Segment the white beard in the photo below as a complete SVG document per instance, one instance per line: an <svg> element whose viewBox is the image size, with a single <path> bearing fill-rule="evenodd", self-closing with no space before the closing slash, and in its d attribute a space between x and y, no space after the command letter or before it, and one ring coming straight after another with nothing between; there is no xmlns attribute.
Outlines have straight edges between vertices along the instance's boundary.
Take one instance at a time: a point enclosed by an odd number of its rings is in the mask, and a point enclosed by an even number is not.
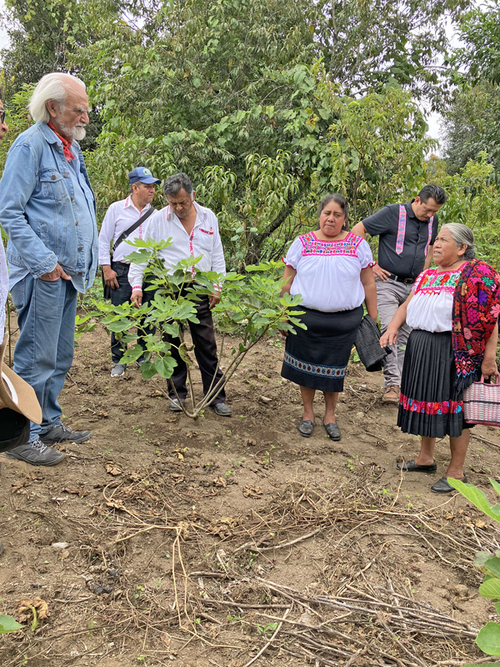
<svg viewBox="0 0 500 667"><path fill-rule="evenodd" d="M73 138L78 141L82 141L85 138L86 134L86 127L83 125L77 125L72 129Z"/></svg>
<svg viewBox="0 0 500 667"><path fill-rule="evenodd" d="M60 122L60 129L64 132L64 136L71 140L81 141L85 138L86 134L86 126L82 124L78 124L71 128L68 128L65 124Z"/></svg>

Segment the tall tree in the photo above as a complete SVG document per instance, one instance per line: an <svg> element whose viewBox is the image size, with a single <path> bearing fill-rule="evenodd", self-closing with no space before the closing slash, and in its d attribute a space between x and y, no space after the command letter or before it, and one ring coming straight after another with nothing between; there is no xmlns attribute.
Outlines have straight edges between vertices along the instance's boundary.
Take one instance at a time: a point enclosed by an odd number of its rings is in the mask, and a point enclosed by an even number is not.
<svg viewBox="0 0 500 667"><path fill-rule="evenodd" d="M1 19L2 27L6 30L10 43L9 48L2 50L1 54L4 70L7 98L19 90L23 84L36 82L47 72L68 70L68 61L71 55L76 53L80 47L96 40L102 22L118 16L120 11L120 0L41 0L5 0L6 8ZM78 66L74 64L73 70L78 71Z"/></svg>
<svg viewBox="0 0 500 667"><path fill-rule="evenodd" d="M450 59L452 69L452 79L457 86L451 102L445 114L446 155L448 169L453 174L464 168L469 160L476 159L480 152L486 151L489 161L500 170L500 10L497 3L490 3L476 8L464 15L458 27L458 34L461 46L456 48Z"/></svg>
<svg viewBox="0 0 500 667"><path fill-rule="evenodd" d="M276 252L281 229L291 230L308 222L312 204L327 188L340 188L354 198L356 215L361 215L420 178L422 157L427 146L421 112L409 96L422 94L431 82L429 68L446 43L442 33L444 17L458 15L467 0L403 0L395 5L379 0L368 3L357 0L218 0L208 3L203 0L122 0L119 12L95 23L89 0L68 0L75 12L89 6L92 32L86 43L79 39L65 53L65 67L81 73L88 85L91 99L104 124L96 149L88 158L102 207L122 195L126 187L126 172L142 162L164 177L180 169L189 173L197 184L198 194L221 215L226 236L256 259L262 251Z"/></svg>
<svg viewBox="0 0 500 667"><path fill-rule="evenodd" d="M495 166L496 170L500 171L500 86L486 81L482 81L473 86L464 83L456 90L452 102L444 115L445 143L445 153L448 173L454 174L465 167L469 160L475 160L482 151L488 155L488 160Z"/></svg>
<svg viewBox="0 0 500 667"><path fill-rule="evenodd" d="M321 55L333 80L339 83L343 91L351 95L374 91L379 92L386 85L398 85L411 92L419 99L427 99L435 109L442 105L443 93L448 84L443 74L442 60L446 56L448 47L447 26L459 20L462 15L472 4L469 0L400 0L396 2L381 0L362 2L355 0L327 0L320 3L316 36L321 45Z"/></svg>
<svg viewBox="0 0 500 667"><path fill-rule="evenodd" d="M497 2L490 1L466 13L458 24L458 34L460 41L463 45L455 49L452 59L452 64L466 72L466 77L469 82L474 83L484 80L500 85L500 8Z"/></svg>

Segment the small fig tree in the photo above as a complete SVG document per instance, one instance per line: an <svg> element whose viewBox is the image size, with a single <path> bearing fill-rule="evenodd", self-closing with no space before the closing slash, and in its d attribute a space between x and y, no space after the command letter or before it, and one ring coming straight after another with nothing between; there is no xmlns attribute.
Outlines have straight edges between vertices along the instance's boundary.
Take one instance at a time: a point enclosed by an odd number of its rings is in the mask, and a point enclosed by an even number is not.
<svg viewBox="0 0 500 667"><path fill-rule="evenodd" d="M169 274L159 254L161 250L171 245L171 240L156 242L149 240L136 239L130 243L136 250L126 258L131 262L145 265L144 278L144 302L140 307L127 303L117 306L101 301L93 301L98 309L77 320L80 331L94 328L90 320L98 316L105 327L124 343L136 343L128 348L122 359L123 364L134 363L144 353L137 341L136 327L144 339L149 359L141 365L142 376L146 379L158 375L168 381L177 365L171 351L175 347L187 366L189 389L192 408L182 407L187 416L195 418L208 406L230 380L247 354L264 336L275 335L280 331L293 333L296 326L306 328L296 316L303 313L296 308L301 302L301 296L281 295L283 264L279 262L262 263L246 267L245 274L229 273L225 275L210 271L203 272L195 268L201 257L184 259ZM189 322L198 323L195 304L202 298L215 292L221 292L221 302L212 309L218 330L222 335L220 358L227 352L226 336L234 337L238 342L231 346L228 366L224 372L224 382L216 386L215 379L208 393L199 399L194 395L191 374L194 362L193 353L194 347L186 340L185 329ZM177 345L166 339L166 335L179 341Z"/></svg>

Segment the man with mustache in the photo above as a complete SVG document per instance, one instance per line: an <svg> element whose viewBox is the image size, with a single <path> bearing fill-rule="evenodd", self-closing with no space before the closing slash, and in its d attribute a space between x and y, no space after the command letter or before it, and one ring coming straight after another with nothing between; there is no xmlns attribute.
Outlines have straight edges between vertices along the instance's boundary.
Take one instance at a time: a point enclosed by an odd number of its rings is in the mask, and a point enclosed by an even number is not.
<svg viewBox="0 0 500 667"><path fill-rule="evenodd" d="M196 267L202 271L211 271L226 274L224 255L217 218L213 212L195 201L195 191L189 177L181 171L165 180L163 188L168 205L153 215L144 226L143 238L156 241L171 239L172 245L160 251L159 256L168 272L173 274L175 266L182 260L202 256ZM217 347L211 310L220 302L220 293L215 289L211 296L204 296L197 302L196 309L197 322L189 322L195 355L200 369L204 393L208 394L213 386L218 387L224 382L217 355ZM187 396L187 366L179 352L180 340L165 333L165 339L172 344L171 353L177 364L169 383L170 411L181 412ZM148 300L152 298L152 292L143 292L143 281L145 265L131 263L128 278L132 289L131 301L138 306L142 305L144 293ZM224 386L209 406L220 417L232 417L231 409L226 402Z"/></svg>
<svg viewBox="0 0 500 667"><path fill-rule="evenodd" d="M14 371L33 387L42 408L43 418L41 425L31 423L30 441L4 454L34 465L52 466L63 460L64 454L46 445L70 441L81 443L92 437L90 431L74 431L61 422L62 409L57 401L73 359L77 292L84 293L93 283L98 261L95 199L88 177L82 152L77 142L85 138L85 126L89 123L87 94L83 82L71 75L63 73L49 73L39 81L30 100L29 111L36 124L17 137L9 151L1 183L0 223L9 237L6 256L10 266L9 283L13 302L17 312L20 332L14 355Z"/></svg>

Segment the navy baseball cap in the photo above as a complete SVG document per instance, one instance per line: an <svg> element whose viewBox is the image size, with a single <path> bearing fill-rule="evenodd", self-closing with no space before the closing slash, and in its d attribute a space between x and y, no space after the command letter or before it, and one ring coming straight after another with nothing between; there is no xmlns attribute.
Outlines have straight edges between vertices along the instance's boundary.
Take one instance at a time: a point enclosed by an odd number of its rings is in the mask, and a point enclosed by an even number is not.
<svg viewBox="0 0 500 667"><path fill-rule="evenodd" d="M147 184L153 184L151 183L160 184L161 180L154 178L150 170L144 167L138 167L129 172L129 184L137 182L141 182Z"/></svg>

